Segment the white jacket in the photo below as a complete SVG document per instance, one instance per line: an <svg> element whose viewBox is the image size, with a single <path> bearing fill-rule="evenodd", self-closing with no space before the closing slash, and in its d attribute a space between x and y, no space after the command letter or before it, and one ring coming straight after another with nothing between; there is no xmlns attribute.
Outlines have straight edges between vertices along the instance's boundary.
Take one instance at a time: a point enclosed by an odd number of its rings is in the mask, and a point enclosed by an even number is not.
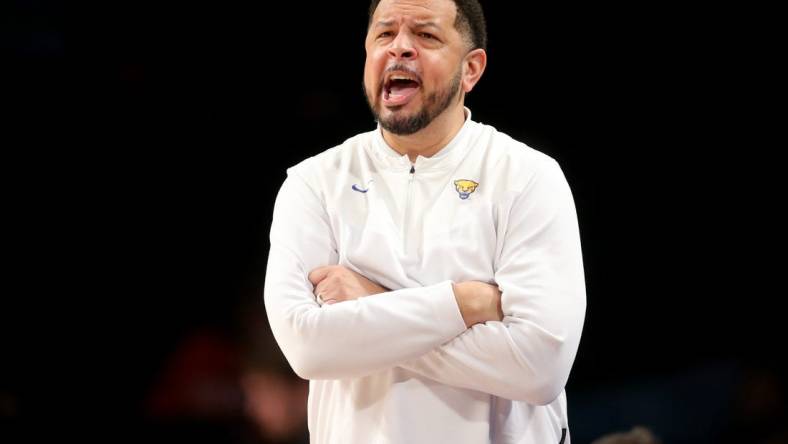
<svg viewBox="0 0 788 444"><path fill-rule="evenodd" d="M380 128L354 137L289 169L275 204L264 293L267 315L275 338L297 375L310 380L308 422L312 444L395 444L450 443L538 444L559 443L567 432L565 387L578 346L585 315L585 284L577 216L570 188L557 161L488 126L472 121L466 107L466 123L449 144L431 158L418 157L415 163L391 149L382 137ZM338 304L319 306L307 276L315 267L342 264L392 291ZM466 330L450 284L469 280L497 283L502 292L503 321L478 324Z"/></svg>

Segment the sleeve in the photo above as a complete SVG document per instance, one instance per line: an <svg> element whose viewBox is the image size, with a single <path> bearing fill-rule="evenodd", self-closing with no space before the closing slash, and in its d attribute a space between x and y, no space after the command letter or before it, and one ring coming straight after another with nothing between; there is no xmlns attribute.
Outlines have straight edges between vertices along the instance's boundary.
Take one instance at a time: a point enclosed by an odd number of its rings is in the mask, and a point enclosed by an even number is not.
<svg viewBox="0 0 788 444"><path fill-rule="evenodd" d="M276 341L296 374L305 379L340 379L358 377L392 367L401 362L420 356L462 333L466 328L456 302L450 280L422 288L403 289L320 307L316 300L307 274L316 267L337 263L337 249L323 202L307 183L292 168L277 195L270 234L270 246L264 286L264 300L267 316Z"/></svg>
<svg viewBox="0 0 788 444"><path fill-rule="evenodd" d="M552 402L562 391L567 381L578 347L584 320L586 304L584 272L576 210L569 186L558 164L551 158L541 171L536 173L521 193L514 198L504 233L505 239L495 270L495 281L502 292L503 321L475 325L460 336L416 359L407 362L401 366L425 377L453 386L481 391L504 398L542 405Z"/></svg>

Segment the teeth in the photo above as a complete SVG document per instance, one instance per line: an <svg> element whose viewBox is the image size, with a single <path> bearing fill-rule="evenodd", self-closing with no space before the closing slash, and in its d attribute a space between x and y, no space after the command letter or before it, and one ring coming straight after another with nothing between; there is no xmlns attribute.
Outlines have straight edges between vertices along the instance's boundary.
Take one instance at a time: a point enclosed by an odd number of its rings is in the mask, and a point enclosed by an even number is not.
<svg viewBox="0 0 788 444"><path fill-rule="evenodd" d="M405 80L417 82L416 81L415 79L408 76L398 75L392 75L389 79L389 83L394 80Z"/></svg>

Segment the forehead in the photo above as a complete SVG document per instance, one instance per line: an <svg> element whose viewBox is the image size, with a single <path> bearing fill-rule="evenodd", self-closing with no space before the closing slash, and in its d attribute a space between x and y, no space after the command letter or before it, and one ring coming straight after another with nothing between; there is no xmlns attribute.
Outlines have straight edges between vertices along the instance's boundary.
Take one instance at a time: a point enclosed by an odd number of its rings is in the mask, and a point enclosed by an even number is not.
<svg viewBox="0 0 788 444"><path fill-rule="evenodd" d="M453 26L456 14L456 4L451 0L382 0L379 4L373 16L371 25L373 27L380 22L384 23L405 21L426 22L430 22L442 28L445 27Z"/></svg>

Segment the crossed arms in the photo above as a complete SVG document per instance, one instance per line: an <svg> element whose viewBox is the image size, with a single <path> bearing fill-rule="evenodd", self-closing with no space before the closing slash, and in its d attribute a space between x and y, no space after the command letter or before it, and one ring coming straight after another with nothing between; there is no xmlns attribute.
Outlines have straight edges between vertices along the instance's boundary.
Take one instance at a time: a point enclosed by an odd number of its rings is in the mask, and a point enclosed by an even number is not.
<svg viewBox="0 0 788 444"><path fill-rule="evenodd" d="M504 246L495 264L495 286L476 282L453 283L449 280L425 287L388 290L342 266L325 267L338 261L328 215L314 190L294 169L284 182L275 205L264 294L266 310L275 338L296 373L306 379L342 379L359 377L398 366L447 385L480 391L505 398L541 405L552 402L563 390L578 346L585 310L585 287L576 214L569 187L557 163L549 161L513 199L504 235ZM321 307L314 297L320 292L325 300L336 300Z"/></svg>

